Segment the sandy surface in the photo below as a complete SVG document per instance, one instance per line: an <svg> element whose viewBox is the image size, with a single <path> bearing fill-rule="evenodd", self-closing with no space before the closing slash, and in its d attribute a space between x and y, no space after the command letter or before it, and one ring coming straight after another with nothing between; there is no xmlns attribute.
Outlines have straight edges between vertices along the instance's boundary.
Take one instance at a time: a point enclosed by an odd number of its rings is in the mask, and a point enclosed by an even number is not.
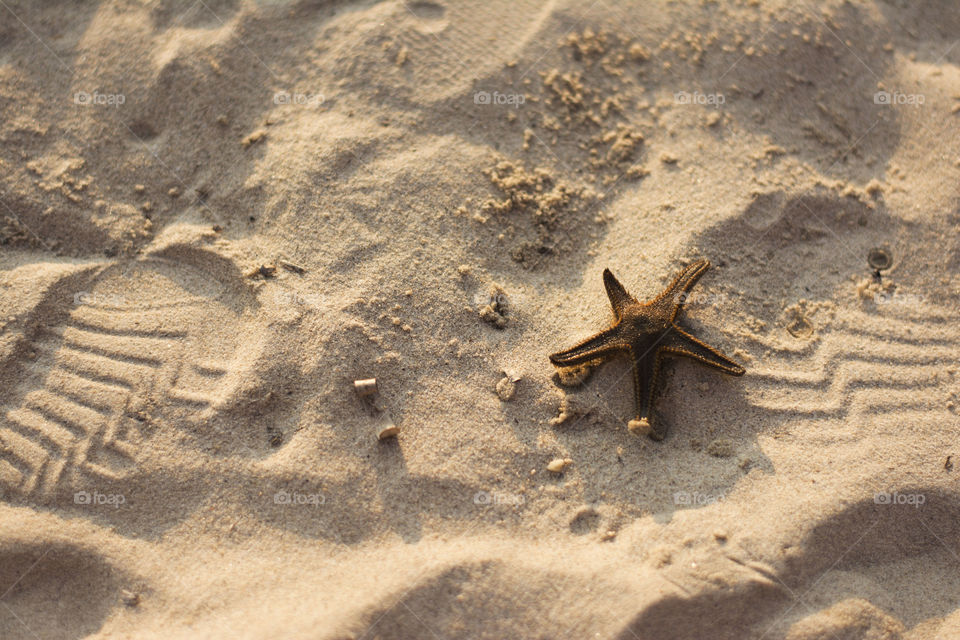
<svg viewBox="0 0 960 640"><path fill-rule="evenodd" d="M960 10L953 2L532 2L166 1L90 2L3 0L0 14L0 638L960 638L960 407L960 43ZM682 360L672 361L656 408L671 431L662 443L629 433L633 397L629 361L612 359L575 386L562 386L546 357L609 325L611 317L600 274L608 266L637 298L650 298L697 257L712 261L678 322L747 367L740 379ZM874 278L866 256L882 247L893 263ZM379 396L364 400L352 388L362 378L378 378ZM380 442L376 434L392 423L400 435Z"/></svg>

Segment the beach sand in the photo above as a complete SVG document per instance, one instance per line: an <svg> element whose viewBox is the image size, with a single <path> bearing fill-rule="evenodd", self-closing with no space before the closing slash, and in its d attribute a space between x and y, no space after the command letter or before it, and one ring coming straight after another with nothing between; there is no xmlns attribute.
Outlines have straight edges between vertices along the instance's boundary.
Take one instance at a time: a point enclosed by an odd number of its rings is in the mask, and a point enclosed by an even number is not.
<svg viewBox="0 0 960 640"><path fill-rule="evenodd" d="M0 23L0 639L139 638L885 638L958 638L960 578L960 322L960 9L952 2L851 1L847 2L339 1L168 0L117 3L4 0ZM634 406L630 362L617 357L564 385L547 357L610 325L612 316L600 273L608 267L638 299L653 298L683 266L702 257L711 262L677 322L746 367L744 377L730 377L690 360L669 359L656 411L670 432L661 443L628 432ZM361 397L353 381L372 378L380 392Z"/></svg>

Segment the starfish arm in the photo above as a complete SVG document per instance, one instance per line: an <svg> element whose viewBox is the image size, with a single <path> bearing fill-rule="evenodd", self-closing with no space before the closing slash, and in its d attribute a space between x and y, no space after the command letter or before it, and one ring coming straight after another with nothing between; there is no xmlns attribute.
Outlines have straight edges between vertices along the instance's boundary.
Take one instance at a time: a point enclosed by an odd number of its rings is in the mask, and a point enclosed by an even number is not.
<svg viewBox="0 0 960 640"><path fill-rule="evenodd" d="M636 345L631 348L631 355L633 362L634 385L636 414L634 419L628 423L629 430L634 433L647 435L654 440L662 440L667 433L657 424L653 407L655 396L659 388L662 367L663 353L658 347L651 351L648 347ZM637 348L643 348L648 350L640 354Z"/></svg>
<svg viewBox="0 0 960 640"><path fill-rule="evenodd" d="M740 376L746 372L744 368L715 349L675 326L674 326L668 337L663 343L664 351L673 355L692 358L731 375Z"/></svg>
<svg viewBox="0 0 960 640"><path fill-rule="evenodd" d="M623 286L616 278L609 269L605 269L603 273L603 277L605 288L616 318L619 320L622 316L624 311L629 305L637 303L637 300L627 292Z"/></svg>
<svg viewBox="0 0 960 640"><path fill-rule="evenodd" d="M686 294L696 283L699 279L710 267L709 261L702 259L694 262L687 266L661 294L649 304L662 304L671 309L671 320L675 318L686 299Z"/></svg>
<svg viewBox="0 0 960 640"><path fill-rule="evenodd" d="M614 326L593 336L569 349L550 355L549 359L554 365L564 367L575 366L604 357L618 351L622 351L624 347L620 337L618 326Z"/></svg>
<svg viewBox="0 0 960 640"><path fill-rule="evenodd" d="M633 348L630 353L633 360L634 386L636 406L636 420L650 420L653 399L659 380L662 359L657 349L644 355L637 354Z"/></svg>

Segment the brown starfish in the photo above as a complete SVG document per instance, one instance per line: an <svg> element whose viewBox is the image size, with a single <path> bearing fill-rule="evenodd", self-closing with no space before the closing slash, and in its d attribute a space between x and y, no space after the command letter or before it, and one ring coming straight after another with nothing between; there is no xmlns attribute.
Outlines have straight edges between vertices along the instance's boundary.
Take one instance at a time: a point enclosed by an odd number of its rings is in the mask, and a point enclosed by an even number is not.
<svg viewBox="0 0 960 640"><path fill-rule="evenodd" d="M615 323L609 328L569 349L549 356L552 363L558 367L571 367L606 358L616 353L626 353L632 360L636 401L636 418L627 424L631 432L645 434L656 440L662 440L665 434L654 426L653 400L660 381L661 366L664 355L688 357L732 375L739 376L745 374L745 369L716 350L687 333L675 324L675 320L687 297L687 293L710 266L708 260L698 260L684 269L670 285L655 299L642 303L631 296L607 268L603 273L604 284L615 315Z"/></svg>

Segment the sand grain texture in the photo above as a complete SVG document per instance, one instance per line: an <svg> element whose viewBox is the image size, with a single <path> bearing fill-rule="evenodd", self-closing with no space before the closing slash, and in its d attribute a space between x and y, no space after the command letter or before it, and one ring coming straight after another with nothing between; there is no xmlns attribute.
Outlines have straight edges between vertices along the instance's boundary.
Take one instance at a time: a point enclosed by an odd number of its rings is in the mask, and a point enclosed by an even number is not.
<svg viewBox="0 0 960 640"><path fill-rule="evenodd" d="M960 10L951 2L768 2L289 1L7 2L0 13L0 638L907 638L960 638L960 484L960 321ZM670 363L657 408L671 432L661 444L631 435L632 385L626 359L558 380L546 357L607 326L611 319L600 273L609 266L636 297L652 297L684 265L703 256L712 262L678 322L746 366L746 376L733 379L683 360ZM889 250L894 263L876 280L866 260L875 246ZM352 381L377 378L377 397L359 398ZM391 422L397 437L376 439Z"/></svg>

